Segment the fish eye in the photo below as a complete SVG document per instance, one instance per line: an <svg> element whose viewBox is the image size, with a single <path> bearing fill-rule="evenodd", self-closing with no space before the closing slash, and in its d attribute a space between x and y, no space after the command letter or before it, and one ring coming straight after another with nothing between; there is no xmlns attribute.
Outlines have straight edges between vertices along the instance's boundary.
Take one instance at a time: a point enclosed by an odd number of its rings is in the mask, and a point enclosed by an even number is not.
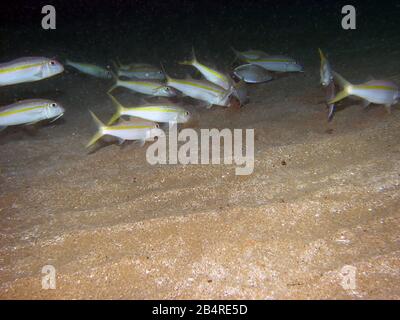
<svg viewBox="0 0 400 320"><path fill-rule="evenodd" d="M190 113L187 111L185 112L185 116L189 116Z"/></svg>
<svg viewBox="0 0 400 320"><path fill-rule="evenodd" d="M56 107L57 106L56 103L51 103L50 107L51 106L52 107Z"/></svg>
<svg viewBox="0 0 400 320"><path fill-rule="evenodd" d="M160 127L159 124L156 124L155 127L158 128Z"/></svg>
<svg viewBox="0 0 400 320"><path fill-rule="evenodd" d="M52 60L48 63L52 66L53 66L57 63L56 62Z"/></svg>

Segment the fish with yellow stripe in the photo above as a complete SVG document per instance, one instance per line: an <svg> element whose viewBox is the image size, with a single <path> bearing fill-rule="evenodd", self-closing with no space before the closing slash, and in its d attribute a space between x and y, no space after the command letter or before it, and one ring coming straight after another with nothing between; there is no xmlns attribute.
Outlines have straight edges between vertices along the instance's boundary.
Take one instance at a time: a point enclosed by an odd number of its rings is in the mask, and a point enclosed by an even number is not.
<svg viewBox="0 0 400 320"><path fill-rule="evenodd" d="M87 148L93 145L103 136L107 135L115 137L122 143L127 140L139 140L142 146L146 141L153 141L156 135L154 130L159 128L158 124L154 122L141 119L131 119L128 121L122 121L117 124L112 126L108 126L101 122L98 118L94 113L90 111L90 113L96 124L98 128L98 130L94 136L91 139L86 146Z"/></svg>
<svg viewBox="0 0 400 320"><path fill-rule="evenodd" d="M349 96L355 96L364 100L364 107L371 103L385 105L386 109L390 113L392 104L393 105L399 102L400 96L399 88L397 84L392 81L386 80L371 80L365 83L356 85L352 84L345 79L339 74L333 71L333 76L335 81L342 87L342 91L341 91L332 99L327 104L332 104L337 102Z"/></svg>
<svg viewBox="0 0 400 320"><path fill-rule="evenodd" d="M257 59L264 58L268 56L268 54L263 51L259 50L249 50L241 52L231 47L237 58L242 59L240 60L253 59Z"/></svg>
<svg viewBox="0 0 400 320"><path fill-rule="evenodd" d="M136 117L157 122L164 123L174 122L177 123L185 123L189 121L191 115L188 111L181 107L173 104L169 102L147 103L143 105L135 107L125 107L110 94L109 95L117 109L116 113L112 117L107 124L110 125L122 116L127 116Z"/></svg>
<svg viewBox="0 0 400 320"><path fill-rule="evenodd" d="M269 71L280 72L303 72L303 68L301 64L299 64L295 59L285 56L277 55L275 56L268 56L257 58L249 58L243 59L248 63L260 66Z"/></svg>
<svg viewBox="0 0 400 320"><path fill-rule="evenodd" d="M107 69L93 64L76 62L66 59L65 64L66 65L71 67L85 74L104 79L112 79L113 77L110 70Z"/></svg>
<svg viewBox="0 0 400 320"><path fill-rule="evenodd" d="M187 61L180 62L180 64L184 65L188 65L192 66L198 70L204 77L204 78L213 83L225 89L225 90L229 90L232 87L233 83L231 78L225 74L209 67L199 62L196 57L195 52L193 47L192 50L192 56L191 60Z"/></svg>
<svg viewBox="0 0 400 320"><path fill-rule="evenodd" d="M118 77L125 77L133 79L161 80L166 79L161 69L149 64L142 63L122 64L117 60L117 62L113 62L116 69L116 74L117 72Z"/></svg>
<svg viewBox="0 0 400 320"><path fill-rule="evenodd" d="M122 80L115 76L116 83L107 91L109 92L113 91L116 87L123 87L132 91L143 94L147 95L163 97L173 97L177 95L177 92L173 88L158 81L152 80Z"/></svg>
<svg viewBox="0 0 400 320"><path fill-rule="evenodd" d="M24 57L0 64L0 86L4 86L9 85L27 82L32 82L37 81L54 76L63 72L64 68L61 63L53 59L42 57Z"/></svg>
<svg viewBox="0 0 400 320"><path fill-rule="evenodd" d="M329 108L328 117L328 121L332 120L335 109L335 105L334 103L330 104L327 102L334 98L336 90L334 81L333 80L333 71L330 64L328 60L323 53L321 49L317 49L319 50L321 64L320 65L320 80L321 84L325 89L325 94L328 110Z"/></svg>
<svg viewBox="0 0 400 320"><path fill-rule="evenodd" d="M53 119L52 122L58 119L64 114L65 110L60 104L51 100L39 99L31 99L29 100L22 100L7 106L1 107L0 110L0 130L4 129L9 126L18 125L25 125L34 124L40 121L49 119Z"/></svg>
<svg viewBox="0 0 400 320"><path fill-rule="evenodd" d="M205 80L197 80L189 78L185 79L176 79L171 77L164 71L166 78L166 84L178 90L188 97L206 102L207 104L206 108L210 108L213 105L225 106L229 106L230 98L232 94L232 90L227 90L209 81Z"/></svg>

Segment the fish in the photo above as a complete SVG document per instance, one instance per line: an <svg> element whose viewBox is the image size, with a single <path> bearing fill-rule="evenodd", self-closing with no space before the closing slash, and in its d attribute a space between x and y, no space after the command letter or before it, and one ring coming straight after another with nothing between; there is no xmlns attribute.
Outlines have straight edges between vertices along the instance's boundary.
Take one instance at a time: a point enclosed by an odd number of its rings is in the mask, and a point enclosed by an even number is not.
<svg viewBox="0 0 400 320"><path fill-rule="evenodd" d="M275 55L277 56L270 56L258 58L249 58L243 59L248 63L260 66L267 70L277 72L303 72L303 68L297 61L292 58L285 56Z"/></svg>
<svg viewBox="0 0 400 320"><path fill-rule="evenodd" d="M191 60L187 61L180 62L181 65L187 65L192 66L198 70L204 77L204 78L213 83L221 87L226 90L229 90L232 86L232 80L226 75L199 62L196 58L195 52L193 48L192 49L192 56Z"/></svg>
<svg viewBox="0 0 400 320"><path fill-rule="evenodd" d="M231 48L234 52L237 58L242 59L240 60L253 59L259 59L264 58L268 56L268 54L260 50L252 50L244 51L242 52L238 51L232 47Z"/></svg>
<svg viewBox="0 0 400 320"><path fill-rule="evenodd" d="M9 62L3 63L0 64L0 86L4 86L9 85L27 82L32 82L37 81L51 77L61 73L64 71L64 67L57 60L44 57L24 57L22 58L16 59Z"/></svg>
<svg viewBox="0 0 400 320"><path fill-rule="evenodd" d="M325 91L326 99L327 103L326 104L328 108L329 112L328 113L328 122L332 120L335 110L335 104L333 103L329 104L329 101L335 97L336 90L335 89L335 85L334 81L331 81L328 86L325 87Z"/></svg>
<svg viewBox="0 0 400 320"><path fill-rule="evenodd" d="M112 79L113 77L110 70L107 69L96 65L85 63L80 63L71 61L67 59L65 62L65 65L70 66L85 74L104 79Z"/></svg>
<svg viewBox="0 0 400 320"><path fill-rule="evenodd" d="M332 68L329 62L324 55L321 49L318 49L319 51L321 63L320 68L320 81L322 85L322 86L326 87L330 85L330 84L333 80Z"/></svg>
<svg viewBox="0 0 400 320"><path fill-rule="evenodd" d="M114 62L117 72L118 77L125 77L133 79L137 79L158 80L164 80L165 78L164 74L163 74L162 70L152 65L146 64L141 64L139 63L135 64L123 65L119 63L118 64Z"/></svg>
<svg viewBox="0 0 400 320"><path fill-rule="evenodd" d="M384 105L389 113L391 112L391 106L399 102L400 95L399 88L397 84L392 81L388 80L371 80L365 83L356 85L352 84L345 79L339 74L334 71L332 72L335 82L336 80L341 88L342 86L342 91L336 94L336 96L327 103L332 104L337 102L349 96L355 96L364 100L364 107L368 106L371 103Z"/></svg>
<svg viewBox="0 0 400 320"><path fill-rule="evenodd" d="M128 121L122 121L117 124L113 126L108 126L101 122L95 114L91 111L89 111L93 119L97 126L98 130L88 143L87 142L86 148L88 148L95 144L99 139L105 135L109 135L118 138L121 144L122 143L127 140L139 140L142 146L147 141L153 141L155 137L154 133L154 129L158 129L159 125L154 122L141 119L131 119Z"/></svg>
<svg viewBox="0 0 400 320"><path fill-rule="evenodd" d="M52 122L53 122L59 118L64 114L65 110L60 104L56 102L51 100L41 99L31 99L27 100L22 100L12 104L0 108L0 130L2 130L9 126L18 125L25 125L34 124L40 121L49 119L53 119Z"/></svg>
<svg viewBox="0 0 400 320"><path fill-rule="evenodd" d="M115 74L114 77L116 80L115 84L109 89L109 93L118 87L123 87L133 91L147 95L155 96L168 97L173 97L177 95L177 92L173 88L158 81L152 80L123 80L119 79Z"/></svg>
<svg viewBox="0 0 400 320"><path fill-rule="evenodd" d="M239 66L235 68L233 72L235 76L247 83L260 83L272 80L272 77L270 73L265 69L257 65L251 64L245 64Z"/></svg>
<svg viewBox="0 0 400 320"><path fill-rule="evenodd" d="M182 107L176 105L168 102L161 103L148 103L135 107L124 107L115 97L110 94L108 94L113 102L117 109L116 113L112 117L107 124L110 125L123 115L127 116L136 117L157 122L164 123L174 122L177 123L184 123L188 122L191 116L190 112L189 112Z"/></svg>
<svg viewBox="0 0 400 320"><path fill-rule="evenodd" d="M169 76L164 72L166 76L166 83L167 85L176 89L183 93L185 95L198 100L205 101L207 104L207 108L209 108L213 105L225 106L229 106L229 99L232 93L232 90L227 90L209 81L205 80L183 79L174 79Z"/></svg>
<svg viewBox="0 0 400 320"><path fill-rule="evenodd" d="M244 105L245 104L249 101L248 94L248 89L246 83L242 80L241 80L237 83L235 83L234 87L233 96L237 98L239 100L240 106Z"/></svg>

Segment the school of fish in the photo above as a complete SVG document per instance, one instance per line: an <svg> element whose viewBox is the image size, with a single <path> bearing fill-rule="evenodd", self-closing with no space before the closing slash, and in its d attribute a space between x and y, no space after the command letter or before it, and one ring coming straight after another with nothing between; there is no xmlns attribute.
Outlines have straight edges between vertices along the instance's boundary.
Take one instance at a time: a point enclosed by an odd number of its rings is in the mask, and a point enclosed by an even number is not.
<svg viewBox="0 0 400 320"><path fill-rule="evenodd" d="M101 79L114 81L107 93L116 109L111 119L104 124L91 110L90 113L97 127L97 131L87 144L89 148L105 135L115 137L120 144L127 140L139 141L141 146L147 141L153 141L160 123L188 123L192 115L178 99L185 96L198 101L208 109L214 106L231 107L235 105L241 106L248 102L246 84L256 84L271 81L276 73L304 72L303 67L298 61L288 56L268 54L260 50L248 50L242 52L232 48L235 55L234 62L241 61L230 73L224 72L199 61L192 47L191 59L178 63L191 68L200 74L202 78L194 78L188 74L185 78L175 78L169 75L164 68L144 63L122 64L118 59L112 62L113 69L109 66L104 67L93 64L65 60L65 65L81 73ZM333 70L330 63L322 51L318 48L320 59L320 82L325 90L325 98L328 109L328 122L333 119L336 104L350 95L362 100L365 107L371 103L384 105L389 113L392 106L400 100L399 86L391 80L378 80L372 79L362 84L352 84L341 75ZM65 108L55 101L44 99L29 99L15 102L0 108L0 131L10 126L35 124L42 121L54 122L65 114ZM61 74L65 67L57 60L44 57L24 57L0 64L0 87L43 80ZM112 93L118 87L144 97L159 97L156 102L146 102L133 106L124 106Z"/></svg>

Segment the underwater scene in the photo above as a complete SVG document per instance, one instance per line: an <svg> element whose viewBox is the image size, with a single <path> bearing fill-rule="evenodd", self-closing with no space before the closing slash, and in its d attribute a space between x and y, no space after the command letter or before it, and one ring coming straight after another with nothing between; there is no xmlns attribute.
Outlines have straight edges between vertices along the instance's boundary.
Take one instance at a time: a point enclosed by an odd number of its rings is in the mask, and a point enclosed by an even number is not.
<svg viewBox="0 0 400 320"><path fill-rule="evenodd" d="M400 70L399 1L201 1L78 0L64 1L16 1L0 3L0 299L400 299Z"/></svg>

